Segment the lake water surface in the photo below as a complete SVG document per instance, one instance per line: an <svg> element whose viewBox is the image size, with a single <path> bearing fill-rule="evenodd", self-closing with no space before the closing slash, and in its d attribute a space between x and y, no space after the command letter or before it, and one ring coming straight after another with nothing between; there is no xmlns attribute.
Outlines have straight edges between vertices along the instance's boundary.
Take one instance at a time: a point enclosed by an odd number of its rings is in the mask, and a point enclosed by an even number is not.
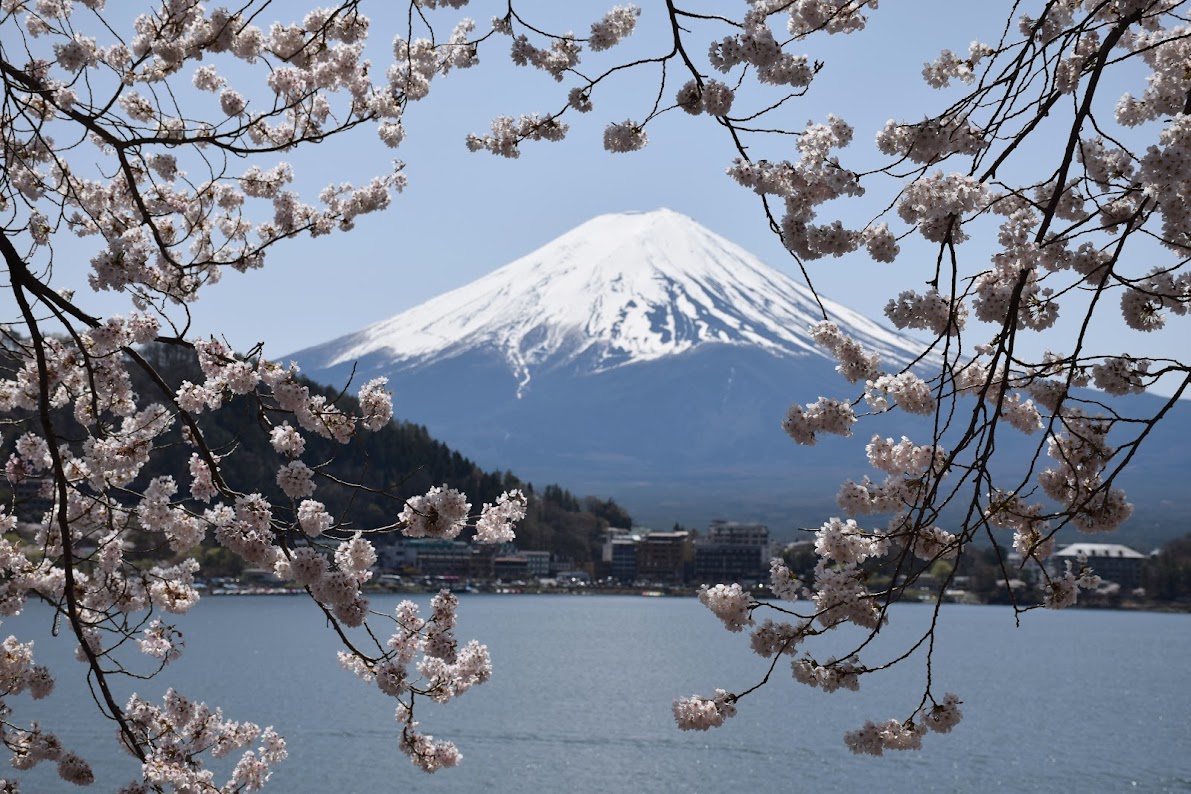
<svg viewBox="0 0 1191 794"><path fill-rule="evenodd" d="M1191 615L1100 611L1031 612L1016 629L1011 610L1002 607L944 606L934 672L935 692L956 691L964 701L964 719L950 735L927 735L923 750L876 758L851 755L841 736L869 719L905 718L919 701L925 672L915 660L862 680L861 691L826 694L795 683L781 661L769 686L742 701L738 715L709 733L679 732L669 710L675 696L746 689L764 674L765 662L748 652L746 635L730 635L696 599L616 597L462 595L458 636L488 643L495 666L494 679L447 705L419 704L419 717L424 731L455 740L464 755L461 767L426 776L397 751L392 701L338 668L333 638L310 601L299 597L206 598L181 623L188 650L159 680L136 683L141 696L158 700L167 686L223 707L226 718L274 725L287 739L291 758L279 765L270 788L278 792L495 791L624 792L1191 791ZM36 657L56 671L59 686L49 699L32 705L26 696L11 699L17 722L36 718L94 764L98 791L112 791L138 774L134 759L114 753L114 728L93 714L87 689L68 675L81 673L68 637L49 637L48 609L32 605L21 617L6 620L0 635L36 640ZM929 606L897 606L879 644L890 650L928 622ZM21 774L25 792L70 790L47 769ZM373 609L392 609L400 597L373 598Z"/></svg>

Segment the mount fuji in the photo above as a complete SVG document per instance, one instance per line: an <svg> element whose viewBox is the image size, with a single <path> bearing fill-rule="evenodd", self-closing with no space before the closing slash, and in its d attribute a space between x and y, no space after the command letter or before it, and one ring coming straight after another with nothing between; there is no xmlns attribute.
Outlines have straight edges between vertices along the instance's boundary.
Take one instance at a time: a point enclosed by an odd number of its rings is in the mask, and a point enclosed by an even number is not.
<svg viewBox="0 0 1191 794"><path fill-rule="evenodd" d="M312 379L337 386L388 375L400 417L427 426L432 434L486 467L507 468L536 483L558 482L575 492L613 496L639 520L660 527L678 521L699 526L716 516L791 524L833 508L837 484L863 460L801 449L782 434L779 424L791 401L808 402L823 394L855 396L807 331L823 314L812 292L738 246L677 212L662 210L601 215L482 278L379 323L291 356ZM837 303L822 300L827 313L848 334L880 354L884 367L896 369L918 357L922 346Z"/></svg>
<svg viewBox="0 0 1191 794"><path fill-rule="evenodd" d="M734 244L680 214L665 210L604 215L585 223L526 256L474 282L366 329L300 353L317 370L331 370L361 359L393 373L411 371L477 351L502 361L516 382L516 395L525 396L535 375L562 367L576 374L597 374L628 365L655 361L718 345L762 350L776 357L824 356L806 330L823 315L811 292ZM863 343L899 364L914 359L919 346L835 302L823 301L830 315Z"/></svg>
<svg viewBox="0 0 1191 794"><path fill-rule="evenodd" d="M807 330L827 313L845 333L880 354L882 369L894 372L918 358L922 345L834 302L824 300L738 246L680 214L665 210L598 216L527 255L471 283L367 328L291 355L309 378L337 387L387 375L399 418L427 426L430 433L487 469L508 469L539 485L556 482L576 493L613 497L642 524L666 528L676 521L700 528L713 518L764 521L776 530L817 524L839 511L834 498L842 480L867 474L863 449L871 432L918 437L916 419L899 413L849 440L829 438L811 450L794 444L779 428L788 406L826 396L853 399L858 391L835 372L835 361L812 341ZM1186 454L1159 448L1157 457L1137 458L1131 466L1138 487L1152 490L1187 463ZM1132 499L1156 509L1164 495L1160 488L1150 500Z"/></svg>

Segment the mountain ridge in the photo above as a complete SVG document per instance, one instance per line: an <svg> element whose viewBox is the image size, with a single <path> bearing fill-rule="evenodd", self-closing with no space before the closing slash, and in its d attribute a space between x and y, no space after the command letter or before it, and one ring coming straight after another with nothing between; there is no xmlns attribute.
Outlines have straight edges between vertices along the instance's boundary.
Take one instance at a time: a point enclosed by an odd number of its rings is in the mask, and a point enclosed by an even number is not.
<svg viewBox="0 0 1191 794"><path fill-rule="evenodd" d="M564 366L592 373L680 354L709 343L757 347L779 355L829 357L810 339L808 328L823 317L814 293L734 244L677 212L661 210L600 215L481 278L388 319L296 354L317 370L333 369L351 361L372 358L397 373L478 350L492 350L514 374L521 393L537 372ZM848 332L897 369L913 360L921 346L917 341L888 330L840 304L823 299L823 307Z"/></svg>

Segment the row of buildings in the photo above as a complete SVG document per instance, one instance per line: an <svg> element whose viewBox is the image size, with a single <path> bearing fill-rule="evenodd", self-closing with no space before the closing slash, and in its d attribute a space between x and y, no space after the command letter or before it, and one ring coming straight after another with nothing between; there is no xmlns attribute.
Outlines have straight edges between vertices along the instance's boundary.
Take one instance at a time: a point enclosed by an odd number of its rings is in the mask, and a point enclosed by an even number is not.
<svg viewBox="0 0 1191 794"><path fill-rule="evenodd" d="M641 582L665 585L729 581L753 583L767 579L770 554L769 530L765 525L716 520L702 536L685 530L665 532L636 532L613 528L608 530L598 559L581 566L573 560L543 551L523 551L508 543L500 546L474 546L466 542L431 539L405 539L378 549L382 569L426 576L514 581L543 578L611 580L626 584Z"/></svg>
<svg viewBox="0 0 1191 794"><path fill-rule="evenodd" d="M641 583L667 585L737 582L747 586L768 580L769 560L781 552L771 547L768 527L762 524L716 520L700 535L689 531L643 532L612 528L607 531L598 558L585 565L547 551L523 551L510 544L482 546L459 541L428 539L405 539L379 549L381 569L425 576L512 581L536 579L609 580L624 584ZM1062 576L1069 563L1076 572L1085 564L1106 582L1116 583L1127 592L1140 586L1146 556L1124 545L1080 542L1060 549L1047 561L1052 575Z"/></svg>

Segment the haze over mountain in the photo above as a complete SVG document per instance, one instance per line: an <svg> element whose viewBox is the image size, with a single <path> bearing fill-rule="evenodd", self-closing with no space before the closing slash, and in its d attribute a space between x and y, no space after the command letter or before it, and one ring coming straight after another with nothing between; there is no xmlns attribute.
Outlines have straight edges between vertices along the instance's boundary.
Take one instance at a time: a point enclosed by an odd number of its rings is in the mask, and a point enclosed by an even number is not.
<svg viewBox="0 0 1191 794"><path fill-rule="evenodd" d="M833 500L841 479L865 475L862 444L829 439L812 450L798 447L781 433L780 422L791 401L808 402L821 395L854 397L856 389L834 372L835 362L809 338L809 329L823 314L810 290L682 214L664 210L599 216L485 277L362 330L292 355L309 377L335 386L388 375L400 417L426 425L432 434L487 467L502 467L534 482L560 482L573 491L615 497L640 521L664 527L675 521L700 527L713 517L768 521L775 528L814 524L839 511ZM919 356L921 344L826 299L822 305L846 333L880 354L883 368L895 371Z"/></svg>

